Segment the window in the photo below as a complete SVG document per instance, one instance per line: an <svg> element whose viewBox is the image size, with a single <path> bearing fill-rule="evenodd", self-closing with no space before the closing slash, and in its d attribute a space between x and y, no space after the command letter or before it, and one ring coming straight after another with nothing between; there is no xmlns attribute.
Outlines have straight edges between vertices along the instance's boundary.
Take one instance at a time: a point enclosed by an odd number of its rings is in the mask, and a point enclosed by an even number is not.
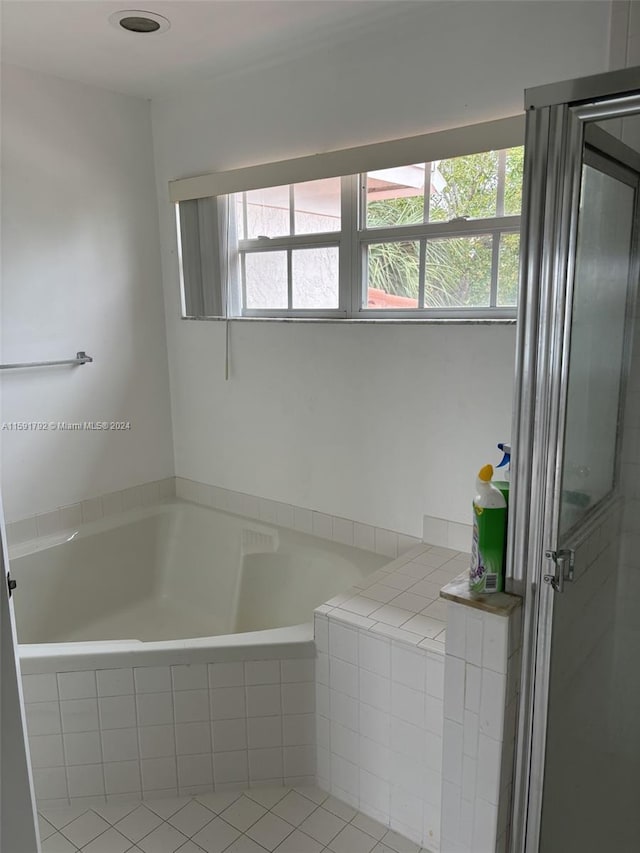
<svg viewBox="0 0 640 853"><path fill-rule="evenodd" d="M362 173L303 181L178 202L178 223L181 242L184 316L376 318L453 318L514 317L517 296L523 148L519 146L385 168L372 168ZM207 297L207 291L214 289L218 297Z"/></svg>

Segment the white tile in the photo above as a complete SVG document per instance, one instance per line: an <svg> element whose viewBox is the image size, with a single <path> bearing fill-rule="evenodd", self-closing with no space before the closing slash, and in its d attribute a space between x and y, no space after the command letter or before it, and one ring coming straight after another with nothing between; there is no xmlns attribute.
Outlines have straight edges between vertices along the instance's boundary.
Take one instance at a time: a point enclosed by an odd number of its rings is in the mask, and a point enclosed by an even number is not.
<svg viewBox="0 0 640 853"><path fill-rule="evenodd" d="M234 783L242 783L246 784L248 781L248 758L246 750L235 750L226 752L215 752L213 760L213 769L216 788L221 784Z"/></svg>
<svg viewBox="0 0 640 853"><path fill-rule="evenodd" d="M61 700L79 699L95 697L97 695L96 684L96 675L94 670L89 671L84 671L61 673L57 674L59 695Z"/></svg>
<svg viewBox="0 0 640 853"><path fill-rule="evenodd" d="M32 517L9 523L6 526L7 531L8 543L10 545L28 541L37 537L38 533L35 517Z"/></svg>
<svg viewBox="0 0 640 853"><path fill-rule="evenodd" d="M367 630L376 624L372 618L365 617L353 612L342 609L340 606L334 606L330 613L332 621L339 622L351 626Z"/></svg>
<svg viewBox="0 0 640 853"><path fill-rule="evenodd" d="M322 845L299 830L296 830L283 841L276 849L276 853L319 853L323 850ZM256 853L260 848L256 848Z"/></svg>
<svg viewBox="0 0 640 853"><path fill-rule="evenodd" d="M371 613L371 618L375 620L395 627L399 627L410 620L414 614L410 611L390 605L384 605Z"/></svg>
<svg viewBox="0 0 640 853"><path fill-rule="evenodd" d="M329 682L329 656L323 652L318 652L315 664L315 675L317 682L328 686Z"/></svg>
<svg viewBox="0 0 640 853"><path fill-rule="evenodd" d="M431 599L415 593L412 588L410 590L402 592L398 595L390 602L391 606L397 607L409 611L413 614L417 614L425 611L432 602Z"/></svg>
<svg viewBox="0 0 640 853"><path fill-rule="evenodd" d="M161 790L168 789L177 787L177 776L176 761L175 757L161 757L157 758L144 759L140 762L142 775L142 783L144 791Z"/></svg>
<svg viewBox="0 0 640 853"><path fill-rule="evenodd" d="M322 513L313 511L312 514L312 531L313 535L331 540L333 531L332 516Z"/></svg>
<svg viewBox="0 0 640 853"><path fill-rule="evenodd" d="M211 729L208 721L202 722L175 723L176 754L180 755L203 754L211 752Z"/></svg>
<svg viewBox="0 0 640 853"><path fill-rule="evenodd" d="M245 832L263 816L267 811L264 807L254 800L246 796L241 796L232 804L222 811L220 816L231 825L242 832Z"/></svg>
<svg viewBox="0 0 640 853"><path fill-rule="evenodd" d="M29 742L32 766L35 768L45 768L58 767L64 765L63 751L62 746L62 736L58 734L50 735L34 736L29 738Z"/></svg>
<svg viewBox="0 0 640 853"><path fill-rule="evenodd" d="M287 746L304 745L311 745L315 743L315 714L302 714L300 715L287 715L282 718L282 722L283 744Z"/></svg>
<svg viewBox="0 0 640 853"><path fill-rule="evenodd" d="M59 734L61 730L61 726L60 707L58 701L54 701L29 704L25 706L26 712L27 728L29 736Z"/></svg>
<svg viewBox="0 0 640 853"><path fill-rule="evenodd" d="M370 853L376 845L376 839L365 833L351 824L349 824L342 829L329 845L329 849L335 853Z"/></svg>
<svg viewBox="0 0 640 853"><path fill-rule="evenodd" d="M425 515L423 518L423 541L431 545L438 546L446 546L448 542L448 522L444 519Z"/></svg>
<svg viewBox="0 0 640 853"><path fill-rule="evenodd" d="M422 611L422 615L442 621L446 623L447 617L447 601L442 599L436 599Z"/></svg>
<svg viewBox="0 0 640 853"><path fill-rule="evenodd" d="M420 761L424 761L424 749L425 733L423 728L404 721L394 717L391 731L390 746L394 752L407 756L411 756Z"/></svg>
<svg viewBox="0 0 640 853"><path fill-rule="evenodd" d="M62 526L60 514L59 510L54 510L47 513L37 515L35 519L38 536L48 536L60 530Z"/></svg>
<svg viewBox="0 0 640 853"><path fill-rule="evenodd" d="M207 754L200 755L178 755L177 760L178 784L181 789L186 787L197 786L204 786L211 787L213 783L213 772L211 755Z"/></svg>
<svg viewBox="0 0 640 853"><path fill-rule="evenodd" d="M483 613L482 667L500 673L506 673L507 669L508 643L508 618L488 613Z"/></svg>
<svg viewBox="0 0 640 853"><path fill-rule="evenodd" d="M269 499L259 498L259 519L269 524L277 524L277 502Z"/></svg>
<svg viewBox="0 0 640 853"><path fill-rule="evenodd" d="M244 666L242 662L227 662L223 663L209 664L209 686L213 688L240 687L244 685Z"/></svg>
<svg viewBox="0 0 640 853"><path fill-rule="evenodd" d="M480 732L496 740L501 740L503 731L505 707L506 687L506 676L483 668L482 674L479 727Z"/></svg>
<svg viewBox="0 0 640 853"><path fill-rule="evenodd" d="M330 658L330 688L350 696L354 698L358 698L358 667L336 658Z"/></svg>
<svg viewBox="0 0 640 853"><path fill-rule="evenodd" d="M467 755L463 754L462 775L462 799L473 803L476 795L476 782L477 760Z"/></svg>
<svg viewBox="0 0 640 853"><path fill-rule="evenodd" d="M163 823L148 835L138 842L138 846L146 853L175 853L187 840L186 836L167 823Z"/></svg>
<svg viewBox="0 0 640 853"><path fill-rule="evenodd" d="M285 784L298 784L294 780L311 780L315 779L317 770L316 761L316 751L315 746L309 745L296 745L292 746L284 746L283 751Z"/></svg>
<svg viewBox="0 0 640 853"><path fill-rule="evenodd" d="M265 748L263 749L248 749L248 755L249 775L251 782L279 778L282 779L284 773L283 756L282 748Z"/></svg>
<svg viewBox="0 0 640 853"><path fill-rule="evenodd" d="M463 732L462 725L445 718L443 730L443 768L442 766L443 779L461 787L462 779Z"/></svg>
<svg viewBox="0 0 640 853"><path fill-rule="evenodd" d="M461 723L463 722L465 691L465 661L452 656L447 656L445 665L444 680L444 714L445 718Z"/></svg>
<svg viewBox="0 0 640 853"><path fill-rule="evenodd" d="M60 709L62 720L62 729L64 733L94 731L98 729L98 713L97 702L94 697L93 699L79 699L60 702Z"/></svg>
<svg viewBox="0 0 640 853"><path fill-rule="evenodd" d="M442 770L443 741L441 737L431 732L427 732L425 738L424 745L425 743L424 759L426 767L440 774Z"/></svg>
<svg viewBox="0 0 640 853"><path fill-rule="evenodd" d="M171 675L171 670L169 666L159 666L155 667L138 667L134 669L134 676L136 693L159 693L172 690Z"/></svg>
<svg viewBox="0 0 640 853"><path fill-rule="evenodd" d="M461 802L461 787L443 780L442 793L442 834L443 842L442 849L446 851L447 847L444 841L457 842L459 837ZM486 848L488 851L493 848ZM476 848L479 850L485 848Z"/></svg>
<svg viewBox="0 0 640 853"><path fill-rule="evenodd" d="M45 841L48 837L56 832L55 828L47 821L40 815L38 815L38 820L39 832L41 841Z"/></svg>
<svg viewBox="0 0 640 853"><path fill-rule="evenodd" d="M276 805L272 808L272 812L294 826L298 827L317 807L315 803L295 792L291 791Z"/></svg>
<svg viewBox="0 0 640 853"><path fill-rule="evenodd" d="M136 709L134 696L123 696L105 697L98 699L98 704L100 715L101 729L130 728L136 726Z"/></svg>
<svg viewBox="0 0 640 853"><path fill-rule="evenodd" d="M315 685L310 682L283 684L281 685L282 711L285 714L298 714L313 713L315 709Z"/></svg>
<svg viewBox="0 0 640 853"><path fill-rule="evenodd" d="M391 682L388 678L384 678L372 672L361 669L359 671L359 697L361 702L374 707L383 712L389 712L391 708Z"/></svg>
<svg viewBox="0 0 640 853"><path fill-rule="evenodd" d="M391 675L392 681L417 689L424 689L426 681L426 657L424 653L414 651L405 647L400 643L393 641L391 645Z"/></svg>
<svg viewBox="0 0 640 853"><path fill-rule="evenodd" d="M247 835L259 844L271 851L275 849L293 831L291 826L276 815L271 813L267 813L255 824L247 831Z"/></svg>
<svg viewBox="0 0 640 853"><path fill-rule="evenodd" d="M193 664L191 665L175 665L171 667L172 683L174 692L175 691L206 689L208 687L207 666L204 664Z"/></svg>
<svg viewBox="0 0 640 853"><path fill-rule="evenodd" d="M497 809L495 805L489 803L482 799L477 798L475 804L472 849L477 850L494 850L496 845Z"/></svg>
<svg viewBox="0 0 640 853"><path fill-rule="evenodd" d="M468 662L479 667L482 663L483 647L483 614L468 612L466 615L465 657Z"/></svg>
<svg viewBox="0 0 640 853"><path fill-rule="evenodd" d="M389 746L391 735L391 716L387 713L371 706L363 703L360 706L360 725L359 730L362 735L385 746Z"/></svg>
<svg viewBox="0 0 640 853"><path fill-rule="evenodd" d="M104 762L133 760L138 758L138 736L137 729L132 728L104 731L101 733L102 741L102 754Z"/></svg>
<svg viewBox="0 0 640 853"><path fill-rule="evenodd" d="M376 527L374 530L374 545L376 553L384 555L393 558L397 557L398 551L398 538L396 533L392 531Z"/></svg>
<svg viewBox="0 0 640 853"><path fill-rule="evenodd" d="M333 519L333 531L332 538L336 541L350 546L354 544L354 523L346 519L335 517Z"/></svg>
<svg viewBox="0 0 640 853"><path fill-rule="evenodd" d="M418 726L422 725L425 718L425 695L423 691L418 691L400 684L394 684L391 699L391 710L392 716L396 717Z"/></svg>
<svg viewBox="0 0 640 853"><path fill-rule="evenodd" d="M134 693L133 676L133 672L132 668L120 668L114 669L98 670L96 674L98 696L103 697L130 695Z"/></svg>
<svg viewBox="0 0 640 853"><path fill-rule="evenodd" d="M246 716L245 695L245 689L242 687L219 687L210 691L211 713L213 720L232 719Z"/></svg>
<svg viewBox="0 0 640 853"><path fill-rule="evenodd" d="M464 703L465 709L477 714L480 710L480 701L481 679L482 673L481 669L470 664L466 664L465 673L465 698Z"/></svg>
<svg viewBox="0 0 640 853"><path fill-rule="evenodd" d="M122 492L113 492L102 496L103 512L103 517L108 517L119 513L123 511L123 497Z"/></svg>
<svg viewBox="0 0 640 853"><path fill-rule="evenodd" d="M245 673L245 683L248 685L255 685L276 684L280 682L280 661L276 660L266 660L264 661L248 661L244 663Z"/></svg>
<svg viewBox="0 0 640 853"><path fill-rule="evenodd" d="M502 747L501 743L490 738L480 732L478 747L477 770L477 782L478 790L482 792L482 798L497 806L499 801L500 783L500 769L502 753Z"/></svg>
<svg viewBox="0 0 640 853"><path fill-rule="evenodd" d="M315 711L317 715L328 718L331 716L330 707L330 691L329 687L322 684L316 684L316 692Z"/></svg>
<svg viewBox="0 0 640 853"><path fill-rule="evenodd" d="M58 701L58 686L55 674L37 674L35 675L23 675L22 680L24 699L25 703Z"/></svg>
<svg viewBox="0 0 640 853"><path fill-rule="evenodd" d="M174 718L173 705L173 694L169 692L164 693L145 693L136 695L136 700L138 719L139 726L162 725L172 723ZM115 702L115 699L104 699L100 702ZM120 697L122 701L131 697ZM127 714L127 725L130 725Z"/></svg>
<svg viewBox="0 0 640 853"><path fill-rule="evenodd" d="M184 690L176 691L173 696L174 711L176 723L183 723L204 721L208 721L210 717L209 708L209 693L207 689L199 690Z"/></svg>
<svg viewBox="0 0 640 853"><path fill-rule="evenodd" d="M446 627L446 623L428 617L421 614L417 614L402 625L403 630L413 632L423 637L427 637L432 638L438 636Z"/></svg>
<svg viewBox="0 0 640 853"><path fill-rule="evenodd" d="M138 761L129 760L109 763L104 765L105 787L107 794L121 794L139 792L141 788L141 783L140 766Z"/></svg>
<svg viewBox="0 0 640 853"><path fill-rule="evenodd" d="M138 731L140 750L140 754L142 758L158 758L175 755L174 729L173 725L161 725L159 726L148 726L140 727ZM127 728L122 731L129 731Z"/></svg>
<svg viewBox="0 0 640 853"><path fill-rule="evenodd" d="M451 602L448 608L447 623L446 654L465 659L466 645L466 608L462 605Z"/></svg>
<svg viewBox="0 0 640 853"><path fill-rule="evenodd" d="M314 638L317 651L328 654L329 650L329 621L327 617L317 613L314 613Z"/></svg>
<svg viewBox="0 0 640 853"><path fill-rule="evenodd" d="M150 809L143 805L141 805L115 824L116 829L123 835L135 843L147 835L153 830L160 825L161 819Z"/></svg>
<svg viewBox="0 0 640 853"><path fill-rule="evenodd" d="M61 807L57 806L47 807L39 806L38 810L48 821L55 828L59 830L87 811L86 807L71 806L67 805Z"/></svg>
<svg viewBox="0 0 640 853"><path fill-rule="evenodd" d="M382 779L361 769L359 778L360 798L360 806L362 810L370 813L374 810L381 815L385 815L388 821L390 806L390 784L386 779Z"/></svg>
<svg viewBox="0 0 640 853"><path fill-rule="evenodd" d="M217 720L212 723L212 732L213 748L214 752L223 752L247 749L246 719L242 718L239 719Z"/></svg>
<svg viewBox="0 0 640 853"><path fill-rule="evenodd" d="M345 821L323 808L319 808L307 817L299 826L302 831L322 844L329 844L346 825Z"/></svg>
<svg viewBox="0 0 640 853"><path fill-rule="evenodd" d="M441 735L442 731L444 714L443 711L443 700L426 695L425 700L425 726L427 730L433 733Z"/></svg>
<svg viewBox="0 0 640 853"><path fill-rule="evenodd" d="M67 780L64 767L50 768L34 769L33 774L36 796L38 800L64 798L68 797Z"/></svg>
<svg viewBox="0 0 640 853"><path fill-rule="evenodd" d="M426 691L428 695L442 699L444 698L444 676L445 660L443 655L431 653L427 653L427 665L426 686Z"/></svg>
<svg viewBox="0 0 640 853"><path fill-rule="evenodd" d="M358 631L354 628L350 628L330 620L329 629L329 653L331 657L335 657L352 664L358 665Z"/></svg>
<svg viewBox="0 0 640 853"><path fill-rule="evenodd" d="M356 809L349 806L335 797L331 795L323 804L323 808L347 822L351 821L357 812Z"/></svg>
<svg viewBox="0 0 640 853"><path fill-rule="evenodd" d="M377 583L365 587L366 597L379 602L382 604L389 602L398 595L398 590L382 583Z"/></svg>
<svg viewBox="0 0 640 853"><path fill-rule="evenodd" d="M281 660L281 680L285 683L314 682L315 677L315 662L313 658L298 658L300 659Z"/></svg>
<svg viewBox="0 0 640 853"><path fill-rule="evenodd" d="M125 853L130 847L130 841L120 834L116 829L112 827L92 841L83 849L83 853ZM165 853L158 849L153 853Z"/></svg>
<svg viewBox="0 0 640 853"><path fill-rule="evenodd" d="M367 738L360 736L359 741L359 756L357 762L360 768L377 776L384 779L388 775L391 752L389 748Z"/></svg>
<svg viewBox="0 0 640 853"><path fill-rule="evenodd" d="M247 703L247 716L251 717L277 715L281 714L281 690L280 685L275 685L269 684L265 685L248 686L246 689ZM286 687L296 686L298 685L286 685Z"/></svg>
<svg viewBox="0 0 640 853"><path fill-rule="evenodd" d="M313 529L312 518L312 510L294 506L294 528L298 531L311 534Z"/></svg>
<svg viewBox="0 0 640 853"><path fill-rule="evenodd" d="M265 717L255 717L247 719L247 731L248 745L250 749L262 748L279 747L282 745L282 718L279 716L267 716Z"/></svg>
<svg viewBox="0 0 640 853"><path fill-rule="evenodd" d="M359 739L357 733L335 721L331 721L331 751L345 759L355 764L359 763Z"/></svg>
<svg viewBox="0 0 640 853"><path fill-rule="evenodd" d="M96 730L95 732L86 732L65 734L63 738L66 765L91 764L102 762L102 757L100 735Z"/></svg>
<svg viewBox="0 0 640 853"><path fill-rule="evenodd" d="M375 528L369 525L356 522L354 524L354 543L355 547L370 551L375 551Z"/></svg>
<svg viewBox="0 0 640 853"><path fill-rule="evenodd" d="M316 737L316 743L319 748L330 749L330 723L329 719L316 714L314 718L315 719ZM284 719L289 719L288 717Z"/></svg>
<svg viewBox="0 0 640 853"><path fill-rule="evenodd" d="M477 714L465 710L463 729L464 727L463 738L463 753L472 758L476 758L477 754L479 730L479 718Z"/></svg>
<svg viewBox="0 0 640 853"><path fill-rule="evenodd" d="M103 768L102 764L73 766L67 768L67 777L70 797L93 796L104 795L105 791L104 785Z"/></svg>
<svg viewBox="0 0 640 853"><path fill-rule="evenodd" d="M379 608L380 603L363 595L358 594L349 598L339 606L341 609L364 617L368 616L375 610Z"/></svg>
<svg viewBox="0 0 640 853"><path fill-rule="evenodd" d="M336 754L332 753L331 758L331 782L332 790L339 788L357 798L359 795L359 769L357 764L347 761Z"/></svg>
<svg viewBox="0 0 640 853"><path fill-rule="evenodd" d="M276 502L276 520L278 525L286 528L293 529L294 527L294 506L280 502Z"/></svg>

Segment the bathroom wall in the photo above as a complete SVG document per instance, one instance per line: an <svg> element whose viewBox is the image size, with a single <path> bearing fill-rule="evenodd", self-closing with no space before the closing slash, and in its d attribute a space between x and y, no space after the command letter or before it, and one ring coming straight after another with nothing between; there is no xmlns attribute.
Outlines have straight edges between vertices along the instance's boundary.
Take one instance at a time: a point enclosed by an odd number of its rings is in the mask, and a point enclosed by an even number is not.
<svg viewBox="0 0 640 853"><path fill-rule="evenodd" d="M6 422L130 421L130 428L118 431L2 430L2 485L6 517L10 521L174 474L167 365L149 106L147 102L6 65L2 71L2 362L71 358L80 348L96 359L91 365L2 373L2 420Z"/></svg>
<svg viewBox="0 0 640 853"><path fill-rule="evenodd" d="M251 68L152 103L177 475L420 536L423 514L466 523L475 469L496 456L495 443L510 435L514 326L234 323L231 327L231 376L224 380L225 324L180 321L173 211L166 190L170 179L404 136L520 113L525 87L606 70L609 60L609 3L424 3L400 9L394 19L368 26L324 49L272 67Z"/></svg>

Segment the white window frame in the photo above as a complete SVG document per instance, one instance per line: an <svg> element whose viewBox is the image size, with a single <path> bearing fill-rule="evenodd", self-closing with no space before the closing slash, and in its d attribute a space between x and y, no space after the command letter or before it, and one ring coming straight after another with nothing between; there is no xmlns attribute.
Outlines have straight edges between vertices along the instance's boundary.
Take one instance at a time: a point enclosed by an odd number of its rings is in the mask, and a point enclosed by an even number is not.
<svg viewBox="0 0 640 853"><path fill-rule="evenodd" d="M389 320L418 320L442 319L459 320L514 319L517 306L496 306L500 234L519 232L521 216L501 216L501 198L498 192L496 217L481 219L457 219L447 222L428 222L411 225L366 228L366 173L378 169L464 156L491 150L504 150L523 144L523 115L479 125L308 157L183 179L170 182L170 198L175 202L277 186L297 184L328 177L341 177L341 231L264 238L238 239L236 251L229 253L242 296L240 309L230 318ZM490 306L403 309L399 308L368 308L366 304L366 248L371 242L419 240L422 259L427 239L479 235L492 235ZM339 254L339 304L337 309L292 309L291 252L296 249L324 248L337 246ZM248 253L287 250L288 290L288 308L247 310L241 264ZM348 174L337 170L356 165L361 169ZM421 279L425 267L421 263Z"/></svg>

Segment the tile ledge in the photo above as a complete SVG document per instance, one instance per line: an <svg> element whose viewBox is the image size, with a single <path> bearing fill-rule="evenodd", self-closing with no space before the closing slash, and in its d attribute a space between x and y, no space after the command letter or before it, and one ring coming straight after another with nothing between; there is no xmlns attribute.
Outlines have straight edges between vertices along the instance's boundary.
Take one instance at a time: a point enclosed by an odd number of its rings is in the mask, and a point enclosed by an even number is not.
<svg viewBox="0 0 640 853"><path fill-rule="evenodd" d="M469 588L469 581L468 572L463 572L440 590L440 597L446 600L461 604L471 608L498 615L507 616L521 606L522 598L517 595L503 592L483 595L471 592Z"/></svg>

